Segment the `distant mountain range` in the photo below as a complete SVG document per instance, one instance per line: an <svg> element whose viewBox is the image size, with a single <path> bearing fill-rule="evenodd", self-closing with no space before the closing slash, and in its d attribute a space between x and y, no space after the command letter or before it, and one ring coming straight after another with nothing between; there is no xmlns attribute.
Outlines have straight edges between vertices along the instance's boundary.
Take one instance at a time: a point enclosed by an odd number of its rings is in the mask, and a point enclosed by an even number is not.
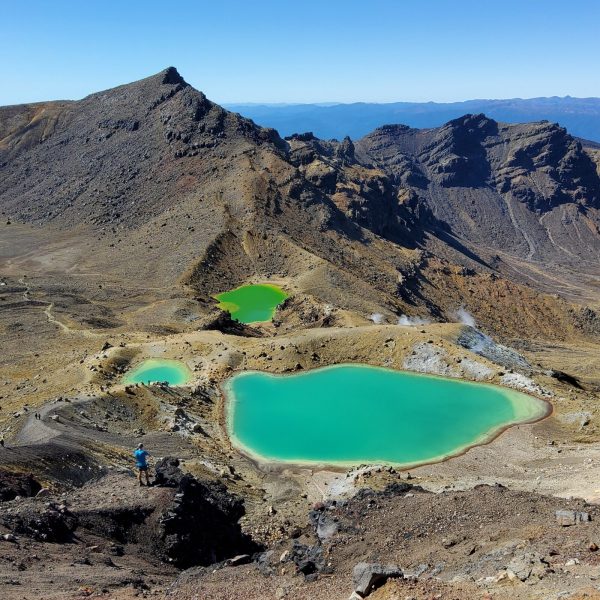
<svg viewBox="0 0 600 600"><path fill-rule="evenodd" d="M381 125L389 124L403 124L418 128L438 127L451 120L466 114L482 113L500 122L521 123L544 120L559 123L573 135L586 139L600 142L600 98L573 98L568 96L526 99L478 100L450 103L420 103L402 102L381 104L373 103L327 104L226 104L225 107L253 120L259 125L276 128L283 137L309 131L323 139L342 139L347 136L357 140Z"/></svg>

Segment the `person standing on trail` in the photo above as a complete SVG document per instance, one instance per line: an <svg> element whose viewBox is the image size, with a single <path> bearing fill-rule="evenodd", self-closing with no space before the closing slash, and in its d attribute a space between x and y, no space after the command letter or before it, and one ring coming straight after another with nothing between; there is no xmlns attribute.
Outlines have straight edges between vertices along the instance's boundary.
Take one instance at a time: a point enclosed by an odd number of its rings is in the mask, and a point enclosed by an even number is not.
<svg viewBox="0 0 600 600"><path fill-rule="evenodd" d="M147 458L149 454L144 448L143 444L141 442L137 447L133 454L135 458L136 462L136 466L138 470L138 477L139 485L142 486L143 484L142 479L142 475L145 474L146 485L149 486L150 484L149 480Z"/></svg>

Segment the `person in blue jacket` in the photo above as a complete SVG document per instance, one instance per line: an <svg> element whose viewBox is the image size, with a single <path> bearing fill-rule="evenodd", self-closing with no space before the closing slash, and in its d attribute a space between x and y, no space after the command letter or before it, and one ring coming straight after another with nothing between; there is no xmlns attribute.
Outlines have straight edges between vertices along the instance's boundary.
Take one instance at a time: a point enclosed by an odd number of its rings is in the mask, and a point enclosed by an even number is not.
<svg viewBox="0 0 600 600"><path fill-rule="evenodd" d="M146 485L149 486L150 484L148 470L147 458L149 454L144 448L143 444L141 442L137 447L133 454L135 458L136 462L136 466L138 470L138 477L139 485L142 486L143 484L142 479L142 475L145 474Z"/></svg>

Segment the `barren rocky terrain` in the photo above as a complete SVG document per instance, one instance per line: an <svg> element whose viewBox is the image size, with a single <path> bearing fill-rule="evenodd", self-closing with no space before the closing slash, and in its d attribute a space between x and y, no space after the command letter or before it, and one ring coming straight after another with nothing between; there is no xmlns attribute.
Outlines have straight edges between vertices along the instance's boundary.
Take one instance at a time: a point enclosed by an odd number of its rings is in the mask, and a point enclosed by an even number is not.
<svg viewBox="0 0 600 600"><path fill-rule="evenodd" d="M435 130L386 125L360 140L322 141L309 134L281 137L213 104L171 68L147 79L96 94L82 100L0 108L0 428L5 444L0 450L0 580L5 598L348 598L357 587L352 570L361 562L382 573L369 598L594 598L599 577L597 503L600 496L599 361L600 305L600 163L597 152L554 124L504 125L481 115L467 115ZM256 463L231 447L224 425L226 409L219 385L236 370L254 369L283 373L343 362L357 362L487 382L527 391L550 402L554 412L542 422L512 427L491 442L446 461L401 472L384 465L363 465L349 471ZM291 295L268 324L239 325L217 310L212 295L248 282L277 282ZM150 357L182 359L195 374L190 386L124 386L120 377L133 364ZM140 488L133 475L131 451L140 440L150 450L158 485Z"/></svg>

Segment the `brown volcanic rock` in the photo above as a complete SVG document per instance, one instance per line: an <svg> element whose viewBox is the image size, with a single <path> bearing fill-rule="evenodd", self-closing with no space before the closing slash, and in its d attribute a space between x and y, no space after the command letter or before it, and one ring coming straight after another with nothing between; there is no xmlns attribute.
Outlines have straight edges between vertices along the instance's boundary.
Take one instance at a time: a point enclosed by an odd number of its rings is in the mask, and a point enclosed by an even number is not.
<svg viewBox="0 0 600 600"><path fill-rule="evenodd" d="M357 153L364 163L370 161L395 177L398 186L405 194L407 189L425 203L443 228L470 245L494 248L513 256L563 263L571 263L600 255L598 236L600 197L600 180L593 162L580 143L559 126L545 122L515 125L500 124L481 115L467 115L438 129L416 130L401 126L385 126L356 142Z"/></svg>
<svg viewBox="0 0 600 600"><path fill-rule="evenodd" d="M186 83L173 67L147 79L91 95L81 101L50 105L41 112L53 112L53 121L26 105L20 112L17 107L7 107L11 123L3 126L11 133L2 140L0 148L2 179L0 186L0 201L5 212L20 220L31 222L46 222L56 220L69 225L89 223L99 226L117 224L135 226L164 210L182 194L189 163L176 162L175 158L214 155L217 148L226 146L229 138L255 146L267 141L275 148L280 141L272 131L258 128L249 121L222 109Z"/></svg>
<svg viewBox="0 0 600 600"><path fill-rule="evenodd" d="M133 302L200 300L199 311L205 313L213 306L211 295L256 278L276 277L300 282L301 291L316 297L316 301L367 315L382 310L411 313L419 305L438 319L460 306L461 289L470 286L462 275L451 282L452 294L428 280L431 262L454 263L486 273L495 271L517 281L555 292L553 265L566 265L578 280L596 272L600 248L598 229L598 174L588 152L563 130L551 124L503 125L479 115L468 115L437 129L417 130L398 125L382 127L359 141L322 141L307 133L282 140L276 133L219 107L185 82L171 67L147 79L94 94L80 101L0 108L0 212L12 225L2 227L10 248L16 223L45 225L49 261L72 296L89 298L89 285L126 279L129 283L121 302L125 308ZM40 229L30 231L31 244L39 246ZM111 314L98 297L93 309ZM128 320L120 311L115 327ZM479 289L484 298L492 285ZM112 299L108 291L101 293L106 302ZM87 277L71 275L73 268Z"/></svg>

